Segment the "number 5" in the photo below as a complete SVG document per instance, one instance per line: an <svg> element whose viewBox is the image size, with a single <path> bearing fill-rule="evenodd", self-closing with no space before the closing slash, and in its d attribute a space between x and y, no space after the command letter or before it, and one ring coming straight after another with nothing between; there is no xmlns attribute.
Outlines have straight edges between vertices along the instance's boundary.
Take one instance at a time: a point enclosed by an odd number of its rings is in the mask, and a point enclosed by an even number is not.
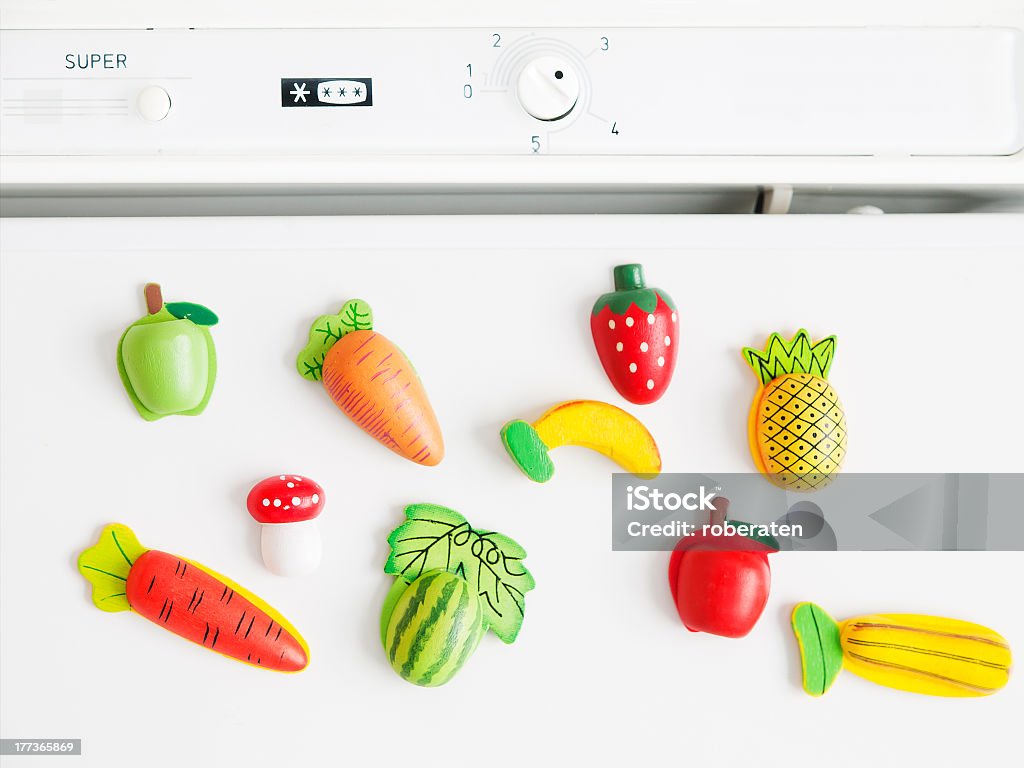
<svg viewBox="0 0 1024 768"><path fill-rule="evenodd" d="M533 153L539 153L540 146L539 136L534 134L531 138L531 145Z"/></svg>

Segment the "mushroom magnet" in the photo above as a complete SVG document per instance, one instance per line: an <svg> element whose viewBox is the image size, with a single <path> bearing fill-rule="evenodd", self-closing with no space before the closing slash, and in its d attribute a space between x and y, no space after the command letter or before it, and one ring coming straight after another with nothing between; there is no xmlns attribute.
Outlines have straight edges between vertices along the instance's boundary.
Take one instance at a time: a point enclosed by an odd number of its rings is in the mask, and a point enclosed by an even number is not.
<svg viewBox="0 0 1024 768"><path fill-rule="evenodd" d="M308 574L318 567L321 557L321 539L316 520L323 508L325 497L322 487L313 480L299 476L282 474L262 480L251 489L247 498L247 510L261 526L260 550L263 561L270 571L281 576L296 576Z"/></svg>

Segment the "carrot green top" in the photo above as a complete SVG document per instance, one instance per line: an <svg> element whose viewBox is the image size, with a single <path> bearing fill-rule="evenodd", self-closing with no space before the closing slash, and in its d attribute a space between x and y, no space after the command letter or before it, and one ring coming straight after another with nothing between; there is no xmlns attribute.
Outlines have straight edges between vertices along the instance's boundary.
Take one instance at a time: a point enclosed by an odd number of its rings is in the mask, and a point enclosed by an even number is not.
<svg viewBox="0 0 1024 768"><path fill-rule="evenodd" d="M298 356L296 364L297 370L303 377L312 381L320 381L322 377L322 366L327 353L336 342L349 333L358 330L369 330L373 329L372 310L367 303L357 298L345 303L340 312L334 315L325 315L317 318L310 329L308 343Z"/></svg>
<svg viewBox="0 0 1024 768"><path fill-rule="evenodd" d="M794 373L805 373L827 379L835 351L836 336L829 336L812 344L806 330L800 329L793 338L787 341L778 333L770 334L764 352L753 348L744 348L742 353L744 358L751 366L763 386L781 376Z"/></svg>
<svg viewBox="0 0 1024 768"><path fill-rule="evenodd" d="M105 526L96 545L83 551L78 560L79 571L93 585L92 598L97 608L109 612L117 612L131 609L126 595L127 577L134 562L148 550L140 544L132 529L120 524L112 524Z"/></svg>

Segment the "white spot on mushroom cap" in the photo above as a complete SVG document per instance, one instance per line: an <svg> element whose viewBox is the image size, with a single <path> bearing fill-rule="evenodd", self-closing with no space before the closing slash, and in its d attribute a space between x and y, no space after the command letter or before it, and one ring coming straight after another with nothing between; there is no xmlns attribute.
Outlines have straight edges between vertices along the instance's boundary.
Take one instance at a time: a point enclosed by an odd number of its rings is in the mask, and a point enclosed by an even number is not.
<svg viewBox="0 0 1024 768"><path fill-rule="evenodd" d="M632 363L629 365L629 369L631 373L635 373L637 370L637 365L636 363Z"/></svg>
<svg viewBox="0 0 1024 768"><path fill-rule="evenodd" d="M287 488L292 489L296 486L295 485L293 482L288 482L287 484Z"/></svg>
<svg viewBox="0 0 1024 768"><path fill-rule="evenodd" d="M279 478L281 480L286 480L286 476L284 475L280 475Z"/></svg>
<svg viewBox="0 0 1024 768"><path fill-rule="evenodd" d="M280 507L282 503L280 499L275 499L273 502L273 506L276 507Z"/></svg>
<svg viewBox="0 0 1024 768"><path fill-rule="evenodd" d="M640 351L643 352L647 352L649 348L649 346L647 342L642 342L640 345Z"/></svg>
<svg viewBox="0 0 1024 768"><path fill-rule="evenodd" d="M317 494L313 494L311 498L312 502L315 504L319 503L319 495Z"/></svg>
<svg viewBox="0 0 1024 768"><path fill-rule="evenodd" d="M270 501L267 497L262 500L262 506L267 507L270 505Z"/></svg>
<svg viewBox="0 0 1024 768"><path fill-rule="evenodd" d="M623 351L624 347L623 343L619 341L616 345L616 350L620 352Z"/></svg>
<svg viewBox="0 0 1024 768"><path fill-rule="evenodd" d="M299 506L301 503L301 498L296 496L291 499L291 503L295 506Z"/></svg>
<svg viewBox="0 0 1024 768"><path fill-rule="evenodd" d="M665 363L665 359L663 356L659 356L657 360L657 363L659 367L663 367Z"/></svg>
<svg viewBox="0 0 1024 768"><path fill-rule="evenodd" d="M654 383L653 379L648 379L646 383L647 389L651 391L654 387Z"/></svg>

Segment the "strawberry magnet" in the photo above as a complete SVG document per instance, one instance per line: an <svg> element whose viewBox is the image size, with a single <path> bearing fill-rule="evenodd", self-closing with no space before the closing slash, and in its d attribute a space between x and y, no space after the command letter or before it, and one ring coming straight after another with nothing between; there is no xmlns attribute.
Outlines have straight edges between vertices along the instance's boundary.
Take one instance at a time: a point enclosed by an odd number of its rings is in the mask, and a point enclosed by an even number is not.
<svg viewBox="0 0 1024 768"><path fill-rule="evenodd" d="M667 389L674 369L678 344L678 318L675 306L669 295L660 289L646 287L642 264L617 265L613 271L615 290L600 297L594 305L591 317L592 334L599 358L613 386L627 400L636 404L647 404L657 401Z"/></svg>

